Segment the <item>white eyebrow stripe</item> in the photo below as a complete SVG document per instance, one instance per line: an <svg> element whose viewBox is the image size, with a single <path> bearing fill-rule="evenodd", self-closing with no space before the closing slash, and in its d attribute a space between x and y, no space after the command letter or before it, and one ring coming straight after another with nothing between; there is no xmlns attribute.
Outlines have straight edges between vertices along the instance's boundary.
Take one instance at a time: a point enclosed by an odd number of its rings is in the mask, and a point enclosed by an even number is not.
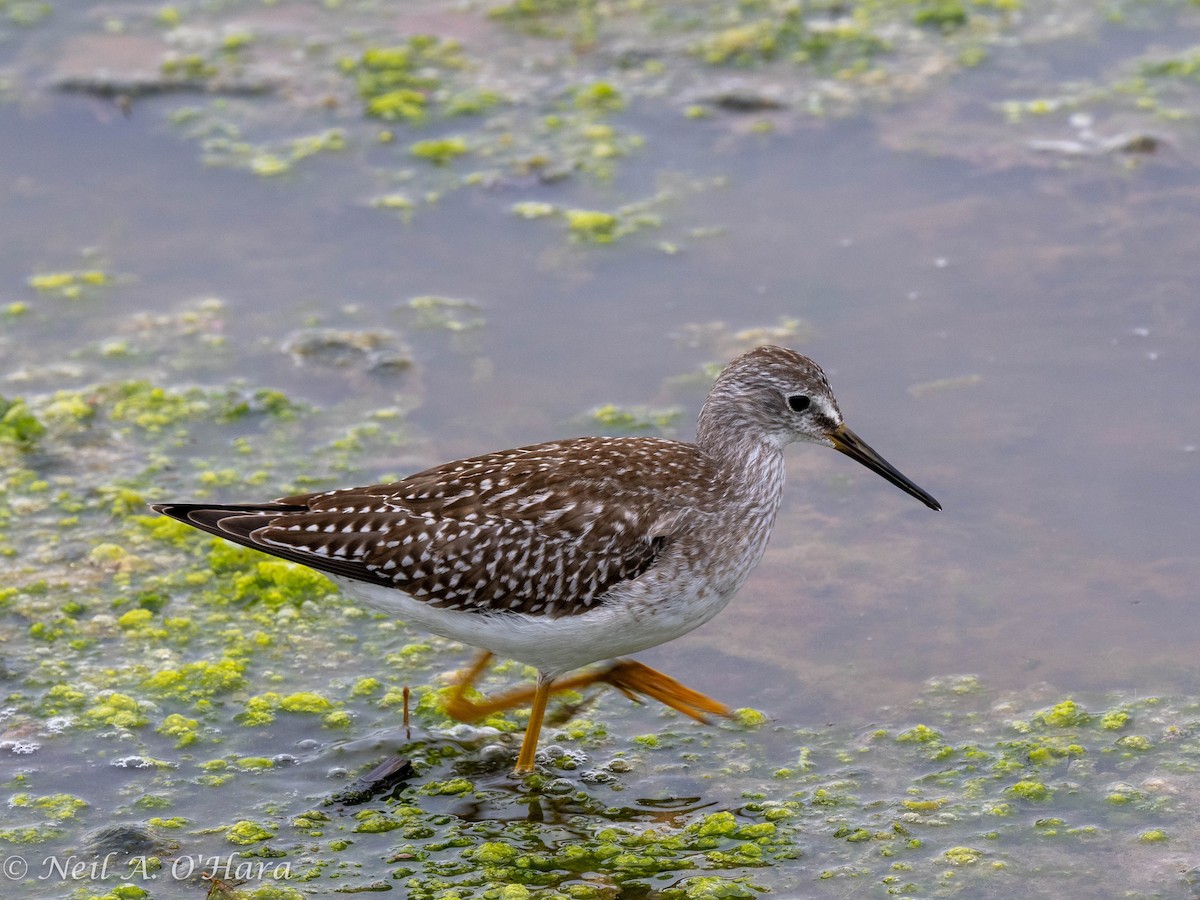
<svg viewBox="0 0 1200 900"><path fill-rule="evenodd" d="M810 397L813 403L820 407L824 417L838 425L843 423L842 417L838 410L824 397L818 395Z"/></svg>

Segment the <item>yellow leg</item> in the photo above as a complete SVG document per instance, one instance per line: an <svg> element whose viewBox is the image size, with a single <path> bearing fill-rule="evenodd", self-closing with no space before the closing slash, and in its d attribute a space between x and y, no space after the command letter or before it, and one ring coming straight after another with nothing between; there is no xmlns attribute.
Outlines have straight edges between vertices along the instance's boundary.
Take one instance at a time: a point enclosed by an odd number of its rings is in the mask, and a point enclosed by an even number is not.
<svg viewBox="0 0 1200 900"><path fill-rule="evenodd" d="M706 713L728 717L733 714L729 707L707 696L684 685L675 679L634 660L618 660L613 665L597 674L596 679L612 685L629 697L636 700L638 695L649 697L698 721L708 723Z"/></svg>
<svg viewBox="0 0 1200 900"><path fill-rule="evenodd" d="M514 774L523 774L534 771L534 760L546 707L552 684L551 680L539 674L534 693L530 716L516 765L514 769Z"/></svg>
<svg viewBox="0 0 1200 900"><path fill-rule="evenodd" d="M458 678L444 705L445 712L452 717L464 722L473 722L500 711L529 705L535 695L536 687L517 688L496 696L478 701L468 700L466 693L490 663L493 654L483 650ZM551 693L573 690L595 682L601 673L589 673L553 683Z"/></svg>
<svg viewBox="0 0 1200 900"><path fill-rule="evenodd" d="M473 722L497 712L529 705L535 695L536 687L523 687L514 689L496 696L476 701L467 698L466 693L490 663L493 655L490 651L482 651L471 664L457 679L443 706L445 712L453 718L466 722ZM554 683L552 692L572 689L573 681Z"/></svg>
<svg viewBox="0 0 1200 900"><path fill-rule="evenodd" d="M477 704L466 698L466 691L472 687L474 682L488 666L493 655L490 651L481 651L468 669L459 676L445 704L445 711L452 717L464 722L475 721L499 710L490 708L490 703Z"/></svg>
<svg viewBox="0 0 1200 900"><path fill-rule="evenodd" d="M549 689L550 693L577 690L601 681L615 687L635 702L641 696L649 697L701 722L708 722L706 714L730 716L732 711L723 704L686 686L665 674L632 660L618 660L607 668L554 681ZM535 698L538 688L519 688L480 702L469 701L464 695L491 661L492 653L483 651L458 681L446 702L446 713L461 721L474 721L496 712L528 704Z"/></svg>

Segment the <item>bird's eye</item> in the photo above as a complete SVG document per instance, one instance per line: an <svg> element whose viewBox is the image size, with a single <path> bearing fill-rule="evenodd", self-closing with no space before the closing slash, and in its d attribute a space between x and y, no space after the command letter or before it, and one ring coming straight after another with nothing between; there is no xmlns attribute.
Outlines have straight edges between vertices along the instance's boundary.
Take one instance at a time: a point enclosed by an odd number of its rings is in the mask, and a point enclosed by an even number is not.
<svg viewBox="0 0 1200 900"><path fill-rule="evenodd" d="M809 408L811 401L809 397L805 395L790 395L787 400L790 409L796 412L802 412Z"/></svg>

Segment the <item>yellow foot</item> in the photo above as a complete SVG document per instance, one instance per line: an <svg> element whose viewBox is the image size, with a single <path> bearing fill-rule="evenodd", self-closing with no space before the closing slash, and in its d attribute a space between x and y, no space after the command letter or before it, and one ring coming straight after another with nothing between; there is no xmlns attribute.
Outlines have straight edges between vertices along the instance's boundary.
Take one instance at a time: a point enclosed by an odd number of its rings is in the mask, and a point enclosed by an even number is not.
<svg viewBox="0 0 1200 900"><path fill-rule="evenodd" d="M614 686L632 700L638 701L638 695L649 697L698 721L708 723L707 714L729 717L733 714L731 709L718 701L688 687L661 672L633 660L620 660L596 675L596 679Z"/></svg>
<svg viewBox="0 0 1200 900"><path fill-rule="evenodd" d="M549 693L576 691L598 682L609 684L637 703L643 696L656 700L698 721L708 723L708 714L730 717L733 713L726 705L686 686L665 674L634 660L618 660L607 668L553 681ZM535 698L536 688L520 688L477 702L467 698L466 693L490 662L492 654L483 651L458 679L444 706L448 715L461 721L472 722L497 712L530 704Z"/></svg>
<svg viewBox="0 0 1200 900"><path fill-rule="evenodd" d="M534 688L520 688L480 702L469 700L465 694L491 661L492 653L482 652L457 680L445 703L445 711L452 717L465 722L472 722L502 710L533 704L515 772L520 773L532 771L539 736L548 697L553 693L576 690L600 682L612 685L637 703L641 697L651 698L700 722L708 723L708 715L732 716L732 712L727 706L686 686L665 674L633 660L618 660L607 668L551 682L540 676Z"/></svg>

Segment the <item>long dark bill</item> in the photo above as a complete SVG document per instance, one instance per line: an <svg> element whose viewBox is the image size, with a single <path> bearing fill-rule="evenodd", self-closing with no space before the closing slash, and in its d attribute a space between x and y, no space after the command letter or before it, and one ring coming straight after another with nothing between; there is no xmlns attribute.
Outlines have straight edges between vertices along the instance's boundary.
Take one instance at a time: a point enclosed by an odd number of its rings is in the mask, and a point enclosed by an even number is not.
<svg viewBox="0 0 1200 900"><path fill-rule="evenodd" d="M933 510L941 510L941 504L928 493L919 487L888 462L846 426L842 425L829 434L835 448L878 474L910 495L920 500Z"/></svg>

